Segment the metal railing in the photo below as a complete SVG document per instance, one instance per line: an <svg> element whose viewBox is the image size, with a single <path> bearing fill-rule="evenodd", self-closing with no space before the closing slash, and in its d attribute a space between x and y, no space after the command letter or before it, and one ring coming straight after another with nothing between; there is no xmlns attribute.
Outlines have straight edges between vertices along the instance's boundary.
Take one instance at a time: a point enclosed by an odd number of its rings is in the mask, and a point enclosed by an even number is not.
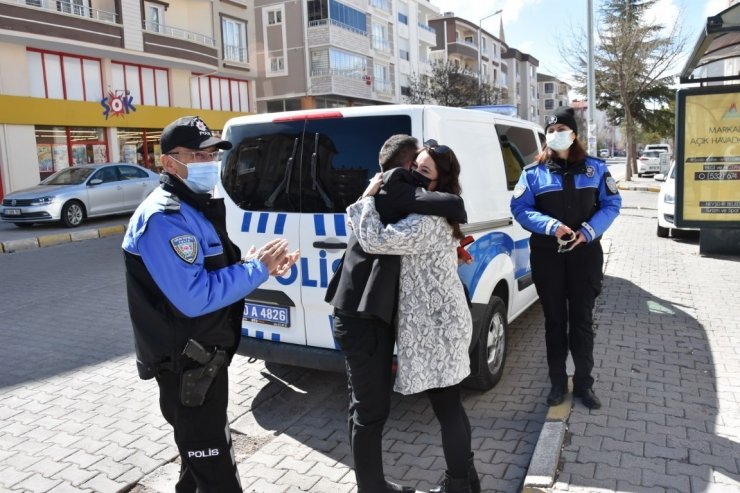
<svg viewBox="0 0 740 493"><path fill-rule="evenodd" d="M359 69L352 69L330 68L326 69L322 68L323 69L311 69L311 77L318 76L337 76L351 79L367 81L367 77L363 70Z"/></svg>
<svg viewBox="0 0 740 493"><path fill-rule="evenodd" d="M371 45L374 50L386 52L391 52L391 44L389 39L383 37L375 36L371 36Z"/></svg>
<svg viewBox="0 0 740 493"><path fill-rule="evenodd" d="M349 25L333 19L322 19L318 20L315 20L308 23L309 28L327 25L330 24L350 31L357 34L367 37L368 33Z"/></svg>
<svg viewBox="0 0 740 493"><path fill-rule="evenodd" d="M232 46L226 45L223 49L223 59L227 61L231 61L243 63L249 63L247 49L236 46Z"/></svg>
<svg viewBox="0 0 740 493"><path fill-rule="evenodd" d="M393 85L391 80L385 80L375 79L373 82L373 86L376 92L389 95L393 94Z"/></svg>
<svg viewBox="0 0 740 493"><path fill-rule="evenodd" d="M6 3L27 6L69 15L73 15L103 22L117 24L117 13L95 9L86 6L73 3L69 1L57 0L0 0L0 3Z"/></svg>
<svg viewBox="0 0 740 493"><path fill-rule="evenodd" d="M170 37L183 39L211 47L215 47L215 42L214 38L182 29L150 21L143 21L143 27L146 31L164 35Z"/></svg>
<svg viewBox="0 0 740 493"><path fill-rule="evenodd" d="M418 23L418 27L424 30L436 35L436 30L432 27L426 24L419 22Z"/></svg>

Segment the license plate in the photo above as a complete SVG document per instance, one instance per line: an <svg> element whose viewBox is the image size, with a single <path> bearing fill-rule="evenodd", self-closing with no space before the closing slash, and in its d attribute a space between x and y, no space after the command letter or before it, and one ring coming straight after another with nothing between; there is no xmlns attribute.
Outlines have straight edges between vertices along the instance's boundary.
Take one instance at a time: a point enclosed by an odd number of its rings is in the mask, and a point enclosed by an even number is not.
<svg viewBox="0 0 740 493"><path fill-rule="evenodd" d="M7 208L5 209L4 210L4 215L14 215L18 216L21 215L21 210L19 209L11 209Z"/></svg>
<svg viewBox="0 0 740 493"><path fill-rule="evenodd" d="M248 302L245 305L243 319L247 321L284 327L290 327L290 308L271 305L265 305Z"/></svg>

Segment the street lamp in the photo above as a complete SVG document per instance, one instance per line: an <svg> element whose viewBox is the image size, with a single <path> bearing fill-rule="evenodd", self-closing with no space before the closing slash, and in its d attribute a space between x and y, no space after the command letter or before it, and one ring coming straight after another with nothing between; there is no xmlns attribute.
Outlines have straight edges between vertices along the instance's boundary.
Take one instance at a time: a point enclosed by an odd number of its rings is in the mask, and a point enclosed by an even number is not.
<svg viewBox="0 0 740 493"><path fill-rule="evenodd" d="M479 19L478 40L478 60L479 80L478 84L479 90L479 102L480 104L483 71L482 70L482 56L481 52L482 46L482 22L486 19L502 13L503 9L500 9L496 11Z"/></svg>

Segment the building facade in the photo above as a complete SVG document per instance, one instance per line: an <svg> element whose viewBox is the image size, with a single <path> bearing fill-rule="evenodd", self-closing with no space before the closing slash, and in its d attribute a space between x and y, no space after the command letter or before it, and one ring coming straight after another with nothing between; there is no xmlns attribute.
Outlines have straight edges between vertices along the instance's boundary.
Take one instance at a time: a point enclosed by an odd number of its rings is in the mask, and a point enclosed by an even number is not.
<svg viewBox="0 0 740 493"><path fill-rule="evenodd" d="M0 170L0 195L33 185L53 172L66 167L95 162L131 162L155 169L159 164L159 137L164 126L180 116L198 114L214 130L221 129L228 118L255 111L254 75L255 63L249 49L255 44L253 11L245 0L180 0L168 2L143 0L0 0Z"/></svg>
<svg viewBox="0 0 740 493"><path fill-rule="evenodd" d="M497 37L470 21L455 16L453 12L446 12L439 17L432 19L428 22L436 30L436 42L432 50L432 57L436 60L453 63L461 67L499 91L503 102L507 101L509 97L508 78L508 67L502 63L502 54L506 52L508 48L503 39L503 29L499 30L501 37Z"/></svg>
<svg viewBox="0 0 740 493"><path fill-rule="evenodd" d="M569 105L569 93L571 86L553 76L542 73L537 73L538 97L538 109L540 117L538 123L544 126L544 118L558 108Z"/></svg>
<svg viewBox="0 0 740 493"><path fill-rule="evenodd" d="M507 66L508 72L507 85L509 97L506 103L515 107L520 118L539 123L540 117L537 84L537 69L540 61L530 55L510 47L503 55L503 61Z"/></svg>
<svg viewBox="0 0 740 493"><path fill-rule="evenodd" d="M396 103L401 102L410 75L426 69L428 53L435 40L434 32L427 21L439 11L426 0L310 0L299 2L289 1L255 0L256 57L256 103L259 112Z"/></svg>

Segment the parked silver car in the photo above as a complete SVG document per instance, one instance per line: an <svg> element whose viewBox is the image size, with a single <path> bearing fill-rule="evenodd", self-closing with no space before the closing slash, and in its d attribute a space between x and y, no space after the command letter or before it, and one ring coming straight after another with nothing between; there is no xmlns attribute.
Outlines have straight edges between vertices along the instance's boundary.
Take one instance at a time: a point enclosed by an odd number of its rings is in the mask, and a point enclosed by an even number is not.
<svg viewBox="0 0 740 493"><path fill-rule="evenodd" d="M61 221L66 227L78 227L85 218L133 211L159 183L159 175L138 165L128 164L108 163L72 167L61 170L48 177L37 186L12 192L4 197L0 211L0 221L11 222L20 227L40 222Z"/></svg>

